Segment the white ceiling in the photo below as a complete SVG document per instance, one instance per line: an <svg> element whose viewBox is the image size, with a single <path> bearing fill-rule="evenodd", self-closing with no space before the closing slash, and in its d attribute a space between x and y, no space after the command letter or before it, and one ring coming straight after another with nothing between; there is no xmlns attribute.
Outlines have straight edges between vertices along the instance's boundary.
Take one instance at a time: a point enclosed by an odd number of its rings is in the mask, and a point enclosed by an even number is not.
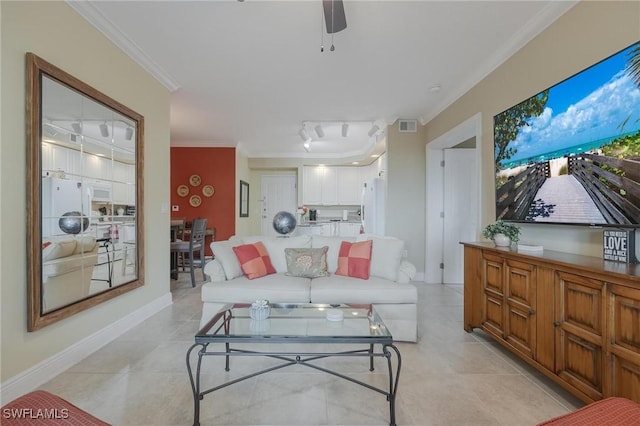
<svg viewBox="0 0 640 426"><path fill-rule="evenodd" d="M576 3L571 1L344 1L347 29L334 35L335 52L330 51L332 36L324 34L324 52L320 51L322 32L322 6L320 0L298 1L245 0L247 1L68 1L71 6L171 90L171 146L238 146L251 157L277 157L334 158L369 155L376 138L366 135L373 122L391 124L398 118L416 119L425 124ZM309 153L304 150L299 131L306 122L312 140ZM312 128L319 122L324 124L325 138L318 138ZM344 122L350 123L348 138L342 138L339 126ZM430 90L433 85L442 86L440 91Z"/></svg>

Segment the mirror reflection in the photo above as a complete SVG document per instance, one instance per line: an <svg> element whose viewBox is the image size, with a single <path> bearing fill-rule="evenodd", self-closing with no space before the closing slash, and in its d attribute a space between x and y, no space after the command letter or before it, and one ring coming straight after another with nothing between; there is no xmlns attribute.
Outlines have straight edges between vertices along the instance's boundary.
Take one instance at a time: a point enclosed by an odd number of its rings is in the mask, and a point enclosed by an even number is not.
<svg viewBox="0 0 640 426"><path fill-rule="evenodd" d="M28 223L34 234L28 236L29 251L29 331L34 330L142 285L142 211L141 207L143 117L52 65L32 54L28 54L27 132L28 136Z"/></svg>

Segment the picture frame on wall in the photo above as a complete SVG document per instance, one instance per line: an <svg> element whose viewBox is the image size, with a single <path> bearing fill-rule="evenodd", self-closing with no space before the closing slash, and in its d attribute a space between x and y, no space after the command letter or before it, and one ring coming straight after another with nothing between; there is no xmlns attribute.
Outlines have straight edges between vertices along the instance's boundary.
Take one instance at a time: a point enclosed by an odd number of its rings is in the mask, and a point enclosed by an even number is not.
<svg viewBox="0 0 640 426"><path fill-rule="evenodd" d="M249 183L248 183L240 179L239 207L239 217L249 217Z"/></svg>

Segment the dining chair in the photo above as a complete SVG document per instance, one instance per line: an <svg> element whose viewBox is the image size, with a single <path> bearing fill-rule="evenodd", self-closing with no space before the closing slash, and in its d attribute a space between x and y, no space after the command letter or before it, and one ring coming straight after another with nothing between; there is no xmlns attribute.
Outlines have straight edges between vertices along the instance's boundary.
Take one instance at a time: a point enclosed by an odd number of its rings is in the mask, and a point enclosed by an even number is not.
<svg viewBox="0 0 640 426"><path fill-rule="evenodd" d="M205 249L204 245L207 223L207 219L198 219L193 220L191 228L191 235L188 241L177 240L171 243L171 249L172 255L182 256L182 264L183 268L182 272L186 272L184 267L188 264L191 277L192 287L195 287L195 268L201 268L204 277L205 255Z"/></svg>

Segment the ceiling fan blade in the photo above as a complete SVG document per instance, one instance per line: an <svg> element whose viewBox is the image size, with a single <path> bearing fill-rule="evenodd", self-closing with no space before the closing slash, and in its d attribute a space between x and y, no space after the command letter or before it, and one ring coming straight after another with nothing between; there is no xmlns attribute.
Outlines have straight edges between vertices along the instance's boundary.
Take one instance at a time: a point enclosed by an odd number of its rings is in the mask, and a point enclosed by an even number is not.
<svg viewBox="0 0 640 426"><path fill-rule="evenodd" d="M341 0L323 0L323 6L326 26L327 34L332 34L343 30L347 27L343 1Z"/></svg>

